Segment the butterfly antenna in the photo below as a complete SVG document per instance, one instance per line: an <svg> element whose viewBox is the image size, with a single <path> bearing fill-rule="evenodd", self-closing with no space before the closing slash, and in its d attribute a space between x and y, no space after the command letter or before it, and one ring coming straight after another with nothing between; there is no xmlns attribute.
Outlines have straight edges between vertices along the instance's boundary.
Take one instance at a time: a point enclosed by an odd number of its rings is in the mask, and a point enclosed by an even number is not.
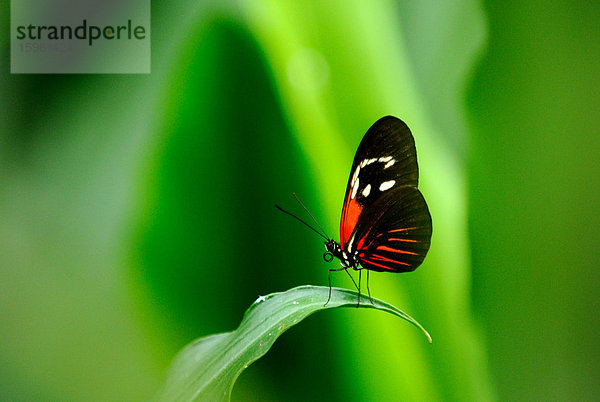
<svg viewBox="0 0 600 402"><path fill-rule="evenodd" d="M329 239L329 238L325 236L313 227L297 216L287 211L276 204L275 207L281 211L296 219L318 234L319 235L327 240Z"/></svg>
<svg viewBox="0 0 600 402"><path fill-rule="evenodd" d="M297 201L304 209L310 216L316 224L321 230L324 235L325 238L329 239L329 237L326 232L323 228L318 222L308 209L299 199L295 193L292 194Z"/></svg>

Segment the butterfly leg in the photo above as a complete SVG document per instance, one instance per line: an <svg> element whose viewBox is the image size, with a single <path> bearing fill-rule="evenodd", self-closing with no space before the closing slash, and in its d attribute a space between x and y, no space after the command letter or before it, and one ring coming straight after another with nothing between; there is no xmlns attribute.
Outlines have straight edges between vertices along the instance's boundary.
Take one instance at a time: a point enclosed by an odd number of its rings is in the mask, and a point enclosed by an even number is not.
<svg viewBox="0 0 600 402"><path fill-rule="evenodd" d="M348 274L352 281L355 286L359 292L360 294L360 280L358 285L357 283L353 277L348 270L348 268L346 268L346 273Z"/></svg>
<svg viewBox="0 0 600 402"><path fill-rule="evenodd" d="M355 307L359 308L360 304L360 298L361 294L360 290L361 276L362 271L360 270L359 270L358 289L358 297L357 306Z"/></svg>
<svg viewBox="0 0 600 402"><path fill-rule="evenodd" d="M373 301L371 297L369 286L369 274L370 270L367 270L367 287L369 299L371 304L374 305Z"/></svg>
<svg viewBox="0 0 600 402"><path fill-rule="evenodd" d="M346 269L346 273L348 274L356 288L358 292L358 299L357 308L359 307L360 303L360 290L361 274L359 270L359 277L358 284L355 280L348 270L349 269Z"/></svg>
<svg viewBox="0 0 600 402"><path fill-rule="evenodd" d="M370 270L367 269L363 267L359 268L356 268L357 271L359 271L359 286L360 284L360 275L362 270L366 270L367 272L367 289L370 303L374 305L370 292L369 283L369 276ZM360 289L358 286L359 291L360 293Z"/></svg>
<svg viewBox="0 0 600 402"><path fill-rule="evenodd" d="M345 270L348 274L347 267L341 267L343 268L331 269L328 272L329 291L329 295L327 301L324 305L324 307L328 304L331 298L332 287L331 286L331 276L330 276L332 271L340 271ZM351 277L353 281L354 283L354 279Z"/></svg>

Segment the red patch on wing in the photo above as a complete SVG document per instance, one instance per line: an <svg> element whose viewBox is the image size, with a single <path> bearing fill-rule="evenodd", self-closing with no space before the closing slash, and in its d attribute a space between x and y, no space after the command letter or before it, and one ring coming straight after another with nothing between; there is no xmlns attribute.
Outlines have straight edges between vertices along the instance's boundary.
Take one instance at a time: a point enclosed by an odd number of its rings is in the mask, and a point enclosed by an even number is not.
<svg viewBox="0 0 600 402"><path fill-rule="evenodd" d="M391 252L405 254L414 255L418 255L418 253L402 250L391 248L387 246L383 245L381 245L375 248L378 250L388 251Z"/></svg>
<svg viewBox="0 0 600 402"><path fill-rule="evenodd" d="M415 243L419 241L411 239L395 238L389 238L388 241L393 241L410 242Z"/></svg>
<svg viewBox="0 0 600 402"><path fill-rule="evenodd" d="M349 240L351 235L355 227L363 208L355 199L348 198L344 206L342 213L340 236L341 243L341 247L345 249L345 245Z"/></svg>
<svg viewBox="0 0 600 402"><path fill-rule="evenodd" d="M389 266L380 264L369 260L363 260L365 263L370 264L376 266L378 266L386 270L394 271L394 268L390 267Z"/></svg>
<svg viewBox="0 0 600 402"><path fill-rule="evenodd" d="M410 264L400 261L392 259L375 254L372 254L369 258L369 259L381 261L390 262L397 264L403 265L410 266Z"/></svg>
<svg viewBox="0 0 600 402"><path fill-rule="evenodd" d="M366 235L361 238L357 244L357 249L359 250L363 249L364 243L366 238L369 233L368 231ZM372 239L368 246L364 248L366 248L370 247L370 246L373 242L376 239Z"/></svg>
<svg viewBox="0 0 600 402"><path fill-rule="evenodd" d="M416 227L411 227L409 228L402 228L388 231L388 233L393 233L407 231L414 230L418 228Z"/></svg>

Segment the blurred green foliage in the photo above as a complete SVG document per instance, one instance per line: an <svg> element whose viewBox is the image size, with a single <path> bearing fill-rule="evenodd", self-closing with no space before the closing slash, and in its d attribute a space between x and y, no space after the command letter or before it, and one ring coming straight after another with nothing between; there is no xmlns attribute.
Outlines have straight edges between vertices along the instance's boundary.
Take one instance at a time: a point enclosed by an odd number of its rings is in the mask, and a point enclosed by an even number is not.
<svg viewBox="0 0 600 402"><path fill-rule="evenodd" d="M501 399L546 400L594 400L599 396L600 348L597 334L600 329L596 315L599 310L600 274L600 215L596 212L600 199L600 74L600 37L596 22L600 16L600 3L555 2L488 2L487 7L490 30L488 50L468 92L472 132L469 157L474 304L488 336L488 354Z"/></svg>
<svg viewBox="0 0 600 402"><path fill-rule="evenodd" d="M600 151L598 5L593 3L468 1L293 2L257 1L152 3L152 75L9 75L9 35L0 38L2 49L0 156L0 398L11 400L142 400L154 395L175 352L195 337L234 329L247 305L258 296L302 284L327 284L320 239L275 210L275 202L294 208L291 192L296 191L334 238L337 234L342 198L354 150L368 126L388 113L404 119L415 134L421 173L421 187L431 209L435 231L430 254L421 268L407 275L371 275L373 295L403 307L429 329L436 342L430 347L416 331L395 319L364 311L342 311L311 318L278 340L272 351L245 371L233 391L233 400L388 400L593 399L599 392L600 350L597 339L599 225L598 218ZM2 2L2 27L8 32L9 3ZM334 285L352 287L348 279L338 274Z"/></svg>

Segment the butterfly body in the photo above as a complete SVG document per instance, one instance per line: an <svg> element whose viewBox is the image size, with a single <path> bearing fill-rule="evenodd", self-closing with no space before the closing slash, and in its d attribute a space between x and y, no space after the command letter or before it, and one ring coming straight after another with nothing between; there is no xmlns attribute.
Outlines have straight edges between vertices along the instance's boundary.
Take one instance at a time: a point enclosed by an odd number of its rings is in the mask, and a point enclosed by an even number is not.
<svg viewBox="0 0 600 402"><path fill-rule="evenodd" d="M325 243L326 252L324 255L324 259L329 263L334 257L339 259L343 268L351 268L358 269L359 260L357 251L354 252L354 254L349 254L341 248L339 243L332 239L328 239Z"/></svg>

